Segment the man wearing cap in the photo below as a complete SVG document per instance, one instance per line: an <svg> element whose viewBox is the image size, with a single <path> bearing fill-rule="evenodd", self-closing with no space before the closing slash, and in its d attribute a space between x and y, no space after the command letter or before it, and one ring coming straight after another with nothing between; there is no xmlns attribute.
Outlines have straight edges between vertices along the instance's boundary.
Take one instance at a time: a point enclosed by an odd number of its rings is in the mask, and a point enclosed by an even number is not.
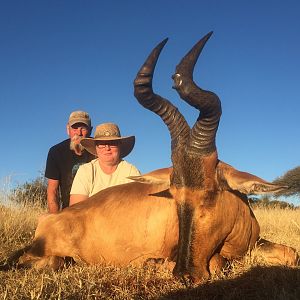
<svg viewBox="0 0 300 300"><path fill-rule="evenodd" d="M50 148L48 154L45 173L45 177L48 178L47 195L48 213L55 213L64 208L69 206L70 191L74 177L80 165L91 161L96 157L84 149L80 142L82 139L90 136L92 128L91 124L91 120L88 113L83 111L73 111L70 115L67 125L67 133L70 138Z"/></svg>
<svg viewBox="0 0 300 300"><path fill-rule="evenodd" d="M131 180L126 177L131 176L136 176L140 175L139 170L133 165L122 159L125 157L132 151L135 143L135 136L128 136L122 137L118 126L113 123L105 123L97 126L95 131L94 138L84 138L81 140L81 144L88 152L99 157L90 162L80 166L72 184L70 199L70 205L86 200L89 197L104 189L112 186L130 182Z"/></svg>

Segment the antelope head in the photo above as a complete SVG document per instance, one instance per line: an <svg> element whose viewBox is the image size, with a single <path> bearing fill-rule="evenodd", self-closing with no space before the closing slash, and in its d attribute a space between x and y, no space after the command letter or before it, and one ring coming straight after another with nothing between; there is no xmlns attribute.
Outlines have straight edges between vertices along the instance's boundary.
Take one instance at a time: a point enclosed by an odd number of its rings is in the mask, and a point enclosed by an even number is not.
<svg viewBox="0 0 300 300"><path fill-rule="evenodd" d="M216 168L218 161L215 139L221 113L221 104L219 98L213 93L202 89L193 82L193 72L195 64L205 44L213 32L210 32L199 41L186 55L176 67L176 72L172 77L174 81L174 86L181 98L200 112L196 122L191 129L184 117L172 103L153 92L152 85L152 78L159 55L167 40L163 41L154 48L139 71L134 82L134 94L141 105L159 115L168 127L171 137L171 144L173 169L170 179L170 191L176 202L179 222L179 235L178 254L174 274L178 276L190 276L194 278L204 278L208 276L201 266L198 260L198 253L200 231L198 221L204 215L207 208L214 207L218 191L215 180Z"/></svg>

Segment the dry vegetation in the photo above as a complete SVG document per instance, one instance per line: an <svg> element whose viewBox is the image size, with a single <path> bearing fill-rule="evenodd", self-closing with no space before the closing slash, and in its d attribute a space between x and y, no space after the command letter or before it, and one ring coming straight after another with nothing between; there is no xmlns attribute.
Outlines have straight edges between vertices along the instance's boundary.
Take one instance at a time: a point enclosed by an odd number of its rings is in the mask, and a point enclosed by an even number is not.
<svg viewBox="0 0 300 300"><path fill-rule="evenodd" d="M300 267L294 268L264 266L263 258L253 252L252 256L248 255L241 261L233 262L230 267L223 275L218 277L214 276L207 284L197 287L187 286L183 283L173 278L172 273L163 267L148 266L139 268L128 267L120 268L109 265L93 266L76 265L67 267L57 273L52 271L20 270L0 271L0 299L150 299L300 299ZM43 209L30 205L17 208L0 206L0 261L4 260L11 252L29 243L33 236L37 217ZM300 254L300 210L256 208L255 213L261 225L262 236L273 241L287 244L293 246Z"/></svg>

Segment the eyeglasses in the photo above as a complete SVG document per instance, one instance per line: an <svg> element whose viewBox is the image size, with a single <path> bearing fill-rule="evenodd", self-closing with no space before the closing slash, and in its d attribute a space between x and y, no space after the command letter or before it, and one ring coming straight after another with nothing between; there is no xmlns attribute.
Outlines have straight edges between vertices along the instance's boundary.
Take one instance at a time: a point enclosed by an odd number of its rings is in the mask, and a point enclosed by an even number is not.
<svg viewBox="0 0 300 300"><path fill-rule="evenodd" d="M107 147L111 149L115 149L119 147L119 145L117 144L96 144L96 147L99 149L105 149Z"/></svg>

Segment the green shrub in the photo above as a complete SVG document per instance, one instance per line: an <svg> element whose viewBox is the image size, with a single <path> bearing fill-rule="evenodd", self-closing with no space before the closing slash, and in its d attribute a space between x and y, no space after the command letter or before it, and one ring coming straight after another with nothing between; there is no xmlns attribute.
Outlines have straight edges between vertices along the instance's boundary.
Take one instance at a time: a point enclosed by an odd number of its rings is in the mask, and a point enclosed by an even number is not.
<svg viewBox="0 0 300 300"><path fill-rule="evenodd" d="M248 200L252 207L256 207L275 208L280 208L285 209L287 208L292 209L297 208L292 204L284 201L278 200L274 200L272 199L268 196L263 196L261 197L249 197Z"/></svg>
<svg viewBox="0 0 300 300"><path fill-rule="evenodd" d="M24 205L29 203L32 204L37 204L42 206L46 206L47 204L47 182L45 177L43 176L39 176L31 182L26 182L17 186L17 187L13 189L9 196L9 200L14 203L20 204Z"/></svg>
<svg viewBox="0 0 300 300"><path fill-rule="evenodd" d="M274 180L273 183L276 184L286 186L288 187L276 194L277 197L281 196L285 196L288 197L293 196L300 197L300 166L298 166L286 172L286 173L279 177Z"/></svg>

